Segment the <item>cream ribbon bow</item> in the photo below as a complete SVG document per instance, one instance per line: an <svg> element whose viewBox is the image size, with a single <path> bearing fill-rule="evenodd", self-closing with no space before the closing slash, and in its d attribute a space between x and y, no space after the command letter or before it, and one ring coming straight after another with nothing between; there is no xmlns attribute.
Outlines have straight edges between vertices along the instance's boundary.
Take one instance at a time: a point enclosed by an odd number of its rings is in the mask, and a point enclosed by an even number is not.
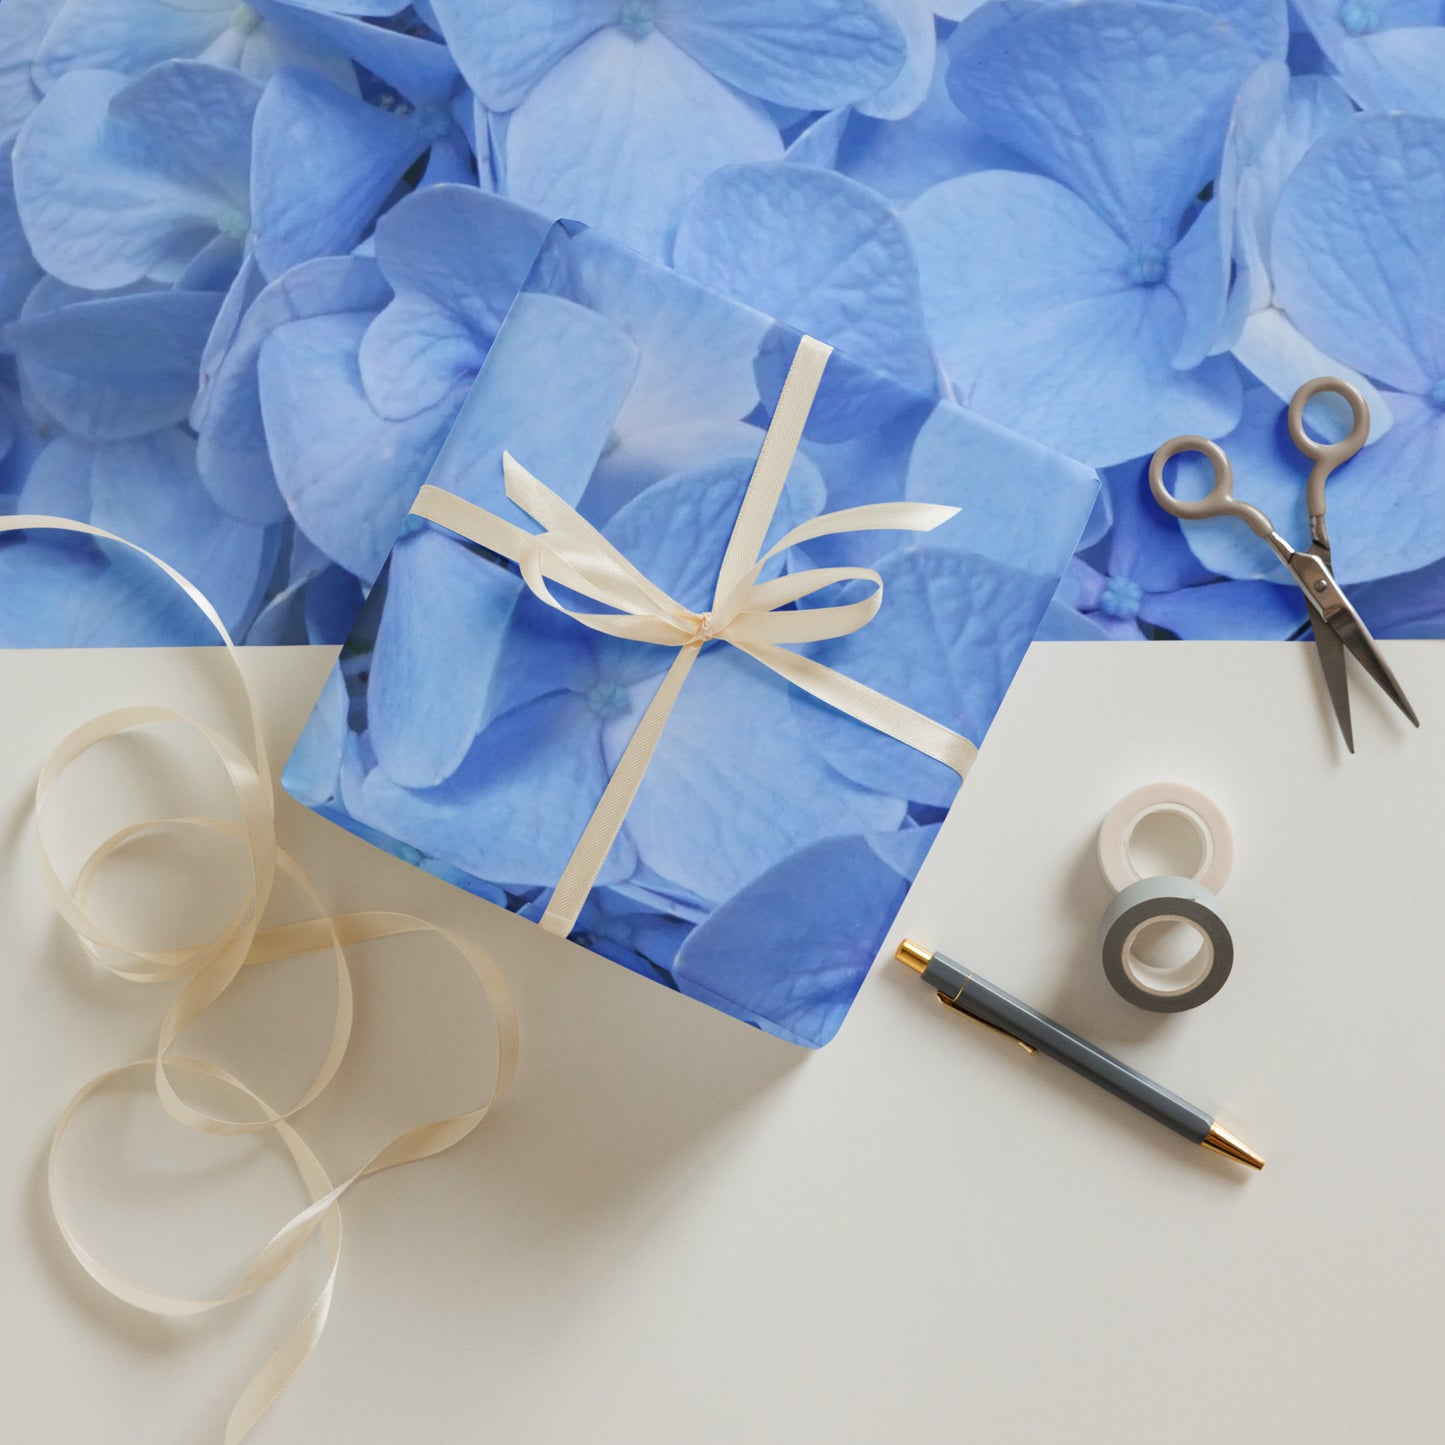
<svg viewBox="0 0 1445 1445"><path fill-rule="evenodd" d="M882 604L883 581L868 567L815 568L760 582L765 564L793 547L824 536L867 530L930 531L956 515L958 508L926 503L876 503L825 513L792 529L759 556L832 348L806 335L798 346L735 522L708 612L693 613L651 582L596 529L506 452L503 457L506 496L545 529L534 535L434 485L423 486L412 512L517 563L527 587L542 601L596 632L679 649L676 657L640 720L554 890L540 926L563 937L570 933L624 821L688 674L707 641L726 641L814 697L966 775L977 752L972 742L902 704L785 646L845 636L867 626ZM788 605L846 580L870 583L872 592L855 602L784 611ZM572 610L556 599L550 581L616 610L598 613Z"/></svg>
<svg viewBox="0 0 1445 1445"><path fill-rule="evenodd" d="M35 845L43 885L91 960L121 978L139 982L185 981L164 1015L154 1055L104 1072L83 1086L66 1105L52 1136L46 1176L52 1214L66 1244L84 1270L110 1294L150 1314L175 1317L201 1314L254 1293L282 1273L319 1227L326 1242L327 1272L320 1293L296 1326L246 1386L227 1420L224 1445L237 1445L277 1399L320 1340L330 1308L341 1255L341 1197L363 1177L436 1155L472 1133L511 1085L518 1057L518 1021L508 982L491 955L463 935L410 914L379 911L329 915L305 870L276 840L272 774L259 715L225 625L201 591L170 566L138 545L86 523L43 515L0 516L0 533L25 529L64 530L129 547L166 574L207 619L225 645L249 720L250 750L184 714L153 706L128 707L97 717L62 740L43 767L35 792ZM295 1164L312 1202L274 1233L226 1294L208 1299L164 1295L120 1276L89 1250L66 1220L56 1177L63 1136L86 1099L113 1080L148 1074L170 1117L195 1130L223 1136L273 1131ZM379 1148L363 1166L336 1184L291 1120L322 1093L339 1069L351 1035L353 1007L346 945L425 931L437 933L462 957L486 996L495 1032L495 1064L481 1102L472 1110L411 1128ZM224 766L242 820L207 817L152 818L119 830L97 846L68 886L50 859L42 824L53 785L76 760L105 739L154 724L180 724L197 732ZM170 1052L182 1031L222 995L243 969L327 951L334 957L337 989L333 1030L326 1056L311 1084L289 1108L276 1109L236 1076L209 1061ZM179 833L182 839L201 829L243 844L252 878L243 903L211 940L188 949L142 949L113 936L86 911L86 898L101 866L142 833ZM174 1088L174 1073L199 1075L221 1083L254 1111L249 1118L224 1118L194 1108ZM298 923L261 927L278 872L297 884L318 916Z"/></svg>

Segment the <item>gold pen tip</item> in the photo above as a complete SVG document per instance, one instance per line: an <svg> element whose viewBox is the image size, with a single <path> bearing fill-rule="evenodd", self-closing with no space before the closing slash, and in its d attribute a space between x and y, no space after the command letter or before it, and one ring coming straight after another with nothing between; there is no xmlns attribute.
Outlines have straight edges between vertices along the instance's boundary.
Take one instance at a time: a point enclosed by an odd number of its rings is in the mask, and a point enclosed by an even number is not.
<svg viewBox="0 0 1445 1445"><path fill-rule="evenodd" d="M1230 1132L1216 1123L1211 1123L1208 1134L1201 1142L1202 1146L1258 1170L1262 1170L1266 1164L1264 1158L1251 1149Z"/></svg>
<svg viewBox="0 0 1445 1445"><path fill-rule="evenodd" d="M895 952L895 959L920 974L925 972L933 958L932 952L908 938L903 938Z"/></svg>

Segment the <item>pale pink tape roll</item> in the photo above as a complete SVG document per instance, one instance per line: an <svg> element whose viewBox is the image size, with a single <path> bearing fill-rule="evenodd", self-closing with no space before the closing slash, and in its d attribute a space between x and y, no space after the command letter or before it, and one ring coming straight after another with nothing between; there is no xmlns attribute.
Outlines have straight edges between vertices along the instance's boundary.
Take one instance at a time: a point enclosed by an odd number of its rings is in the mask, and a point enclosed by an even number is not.
<svg viewBox="0 0 1445 1445"><path fill-rule="evenodd" d="M1201 842L1201 860L1190 878L1212 892L1220 891L1229 877L1234 857L1233 837L1228 821L1215 803L1196 789L1180 783L1160 782L1142 786L1122 798L1103 819L1098 836L1098 858L1103 876L1116 894L1142 879L1131 852L1134 833L1144 818L1163 813L1181 817L1193 827Z"/></svg>

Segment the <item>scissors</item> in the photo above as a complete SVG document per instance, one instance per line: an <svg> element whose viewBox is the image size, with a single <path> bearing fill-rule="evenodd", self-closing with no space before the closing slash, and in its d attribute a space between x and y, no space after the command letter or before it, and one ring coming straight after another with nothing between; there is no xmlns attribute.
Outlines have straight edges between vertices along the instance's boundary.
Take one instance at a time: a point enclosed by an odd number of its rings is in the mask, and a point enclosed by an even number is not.
<svg viewBox="0 0 1445 1445"><path fill-rule="evenodd" d="M1356 387L1335 377L1319 377L1305 383L1295 392L1288 410L1288 430L1297 449L1313 462L1306 485L1311 544L1305 552L1294 549L1260 510L1234 497L1232 465L1220 445L1199 435L1180 435L1164 443L1152 456L1148 477L1152 494L1164 511L1188 521L1231 515L1242 520L1273 549L1303 592L1309 607L1316 650L1333 708L1348 750L1354 752L1345 651L1349 651L1373 680L1417 728L1418 718L1367 628L1334 579L1326 525L1325 484L1332 471L1358 453L1369 433L1369 410ZM1353 419L1352 431L1342 441L1326 444L1309 436L1302 421L1306 403L1321 393L1333 393L1349 403ZM1205 498L1185 502L1168 491L1162 478L1166 462L1180 453L1201 452L1213 466L1213 485Z"/></svg>

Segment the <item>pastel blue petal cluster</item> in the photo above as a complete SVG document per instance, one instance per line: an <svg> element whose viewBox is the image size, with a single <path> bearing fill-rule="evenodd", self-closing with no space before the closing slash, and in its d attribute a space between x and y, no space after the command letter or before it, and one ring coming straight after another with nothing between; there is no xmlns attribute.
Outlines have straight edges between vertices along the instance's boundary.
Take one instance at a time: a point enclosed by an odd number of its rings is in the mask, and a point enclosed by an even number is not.
<svg viewBox="0 0 1445 1445"><path fill-rule="evenodd" d="M1437 0L230 0L0 0L0 510L41 493L95 518L95 481L172 564L196 566L244 641L341 641L553 218L575 218L912 386L928 388L1107 473L1108 498L1043 636L1270 637L1290 635L1289 583L1247 531L1147 516L1149 561L1128 510L1144 458L1168 435L1193 431L1226 441L1241 487L1287 531L1301 519L1303 466L1281 433L1282 405L1305 378L1339 373L1363 389L1376 422L1368 448L1330 485L1332 536L1339 575L1390 601L1373 618L1385 632L1429 633L1445 526L1437 479L1445 456L1445 290L1438 273L1445 110L1445 4ZM73 619L100 616L116 639L165 641L164 618L127 567L87 545L12 535L0 550L32 595L5 623L16 642L95 641ZM621 426L629 442L595 499L609 514L684 463L658 460L685 428L692 385L716 384L690 338ZM820 477L867 474L884 486L907 417L862 411L844 396L809 439Z"/></svg>

